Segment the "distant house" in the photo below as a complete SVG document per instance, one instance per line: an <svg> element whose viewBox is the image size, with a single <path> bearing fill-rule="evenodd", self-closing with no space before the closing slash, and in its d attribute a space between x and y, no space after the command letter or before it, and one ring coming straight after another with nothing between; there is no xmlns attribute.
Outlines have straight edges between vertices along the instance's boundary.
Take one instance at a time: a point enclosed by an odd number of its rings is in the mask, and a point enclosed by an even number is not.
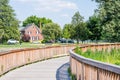
<svg viewBox="0 0 120 80"><path fill-rule="evenodd" d="M21 31L21 36L22 40L27 42L28 41L32 41L30 42L43 40L43 38L42 31L33 23L31 24L30 24L23 28L21 28L20 33Z"/></svg>

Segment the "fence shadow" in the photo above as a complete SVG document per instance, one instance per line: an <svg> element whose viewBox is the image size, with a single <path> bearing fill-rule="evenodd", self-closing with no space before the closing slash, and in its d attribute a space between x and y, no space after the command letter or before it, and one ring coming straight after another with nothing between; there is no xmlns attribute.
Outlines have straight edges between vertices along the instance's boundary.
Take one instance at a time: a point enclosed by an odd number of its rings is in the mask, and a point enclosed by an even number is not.
<svg viewBox="0 0 120 80"><path fill-rule="evenodd" d="M57 69L56 74L56 80L70 80L69 74L68 73L68 69L70 65L68 61L67 63L63 64L62 66Z"/></svg>

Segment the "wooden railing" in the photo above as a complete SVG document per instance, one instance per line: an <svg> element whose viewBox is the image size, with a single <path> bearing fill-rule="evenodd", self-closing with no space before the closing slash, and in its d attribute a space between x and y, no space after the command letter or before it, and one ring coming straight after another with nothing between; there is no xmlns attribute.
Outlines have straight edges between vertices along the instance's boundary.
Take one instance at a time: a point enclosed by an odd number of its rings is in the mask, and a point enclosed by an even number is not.
<svg viewBox="0 0 120 80"><path fill-rule="evenodd" d="M24 49L14 50L2 53L0 53L0 76L9 71L12 69L16 68L20 66L28 64L34 62L47 59L55 57L67 55L69 54L68 51L69 49L74 48L75 45L71 45L67 46L56 46L52 47L38 48L32 49L34 48L28 49Z"/></svg>
<svg viewBox="0 0 120 80"><path fill-rule="evenodd" d="M105 63L98 61L87 58L86 58L75 53L74 54L74 49L72 50L70 50L70 65L72 74L74 74L76 76L77 80L120 80L120 66L113 65L111 64ZM107 49L116 48L120 48L120 44L104 44L100 45L93 45L83 46L79 47L83 50L81 51L85 51L89 48L94 51L94 50L99 49L97 50Z"/></svg>

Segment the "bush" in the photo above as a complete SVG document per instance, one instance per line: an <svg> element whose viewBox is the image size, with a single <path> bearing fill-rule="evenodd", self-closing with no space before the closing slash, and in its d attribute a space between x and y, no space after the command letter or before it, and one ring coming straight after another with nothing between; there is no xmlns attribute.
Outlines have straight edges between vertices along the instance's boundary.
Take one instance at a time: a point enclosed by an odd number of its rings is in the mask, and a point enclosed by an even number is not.
<svg viewBox="0 0 120 80"><path fill-rule="evenodd" d="M71 70L69 66L68 71L69 75L71 80L77 80L76 75L71 73Z"/></svg>

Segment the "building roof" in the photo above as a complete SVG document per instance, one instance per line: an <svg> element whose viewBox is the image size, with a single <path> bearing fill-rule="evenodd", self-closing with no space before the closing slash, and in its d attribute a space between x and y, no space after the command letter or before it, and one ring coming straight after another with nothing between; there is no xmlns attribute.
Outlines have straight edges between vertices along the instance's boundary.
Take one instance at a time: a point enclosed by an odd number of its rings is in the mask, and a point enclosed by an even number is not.
<svg viewBox="0 0 120 80"><path fill-rule="evenodd" d="M22 28L18 30L23 31L24 31L30 27L33 26L35 26L38 31L40 32L40 29L33 23L31 24L29 24L25 27L20 27Z"/></svg>
<svg viewBox="0 0 120 80"><path fill-rule="evenodd" d="M18 28L19 30L20 31L26 27L19 26L21 27Z"/></svg>

